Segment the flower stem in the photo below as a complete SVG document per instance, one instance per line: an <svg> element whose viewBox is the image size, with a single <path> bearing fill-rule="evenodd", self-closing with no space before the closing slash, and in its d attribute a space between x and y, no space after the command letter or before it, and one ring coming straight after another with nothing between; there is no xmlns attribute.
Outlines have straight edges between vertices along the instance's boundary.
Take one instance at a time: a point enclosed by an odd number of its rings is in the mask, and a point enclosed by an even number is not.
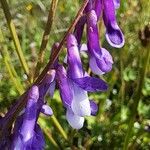
<svg viewBox="0 0 150 150"><path fill-rule="evenodd" d="M66 133L63 128L62 128L60 124L54 115L53 116L52 114L51 119L55 126L64 138L66 140L68 140L67 134Z"/></svg>
<svg viewBox="0 0 150 150"><path fill-rule="evenodd" d="M41 127L44 132L44 133L48 138L51 143L55 146L55 148L59 149L59 147L57 143L51 134L50 130L47 126L46 124L45 126L45 120L44 119L40 117L38 120L39 123ZM43 123L44 123L44 124L43 125Z"/></svg>
<svg viewBox="0 0 150 150"><path fill-rule="evenodd" d="M125 138L123 148L123 150L127 150L128 149L128 145L130 140L131 135L133 126L134 124L134 120L136 116L137 112L137 108L140 100L141 99L141 95L143 86L146 73L147 68L149 61L150 54L150 50L148 49L149 48L145 49L146 53L143 59L143 68L142 65L139 69L139 74L140 72L139 79L139 80L136 93L134 94L132 100L133 98L133 108L131 112L131 115L129 119L129 123L127 132Z"/></svg>
<svg viewBox="0 0 150 150"><path fill-rule="evenodd" d="M14 44L16 48L16 51L22 66L27 76L28 74L29 76L29 69L24 57L23 52L21 48L20 44L16 31L15 26L12 20L12 19L9 9L8 4L6 0L0 0L2 7L3 10L6 18L9 29L13 40Z"/></svg>
<svg viewBox="0 0 150 150"><path fill-rule="evenodd" d="M44 56L44 55L48 41L50 32L52 27L52 24L54 20L54 18L56 11L58 0L52 0L51 5L49 12L48 18L45 29L42 40L39 53L38 56L38 60L35 70L34 78L36 78L39 74L41 68L43 64Z"/></svg>

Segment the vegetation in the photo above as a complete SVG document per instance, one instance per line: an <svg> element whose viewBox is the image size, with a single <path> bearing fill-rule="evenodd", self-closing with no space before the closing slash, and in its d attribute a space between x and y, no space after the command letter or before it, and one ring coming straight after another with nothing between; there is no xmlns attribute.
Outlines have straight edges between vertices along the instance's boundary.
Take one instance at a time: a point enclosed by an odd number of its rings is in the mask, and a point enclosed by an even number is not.
<svg viewBox="0 0 150 150"><path fill-rule="evenodd" d="M114 63L112 71L106 75L101 77L109 84L109 88L107 92L90 93L90 99L94 99L99 104L99 110L97 115L95 116L88 117L83 128L79 130L74 130L70 127L65 118L65 111L62 104L58 90L56 90L53 98L47 97L48 103L52 108L55 116L49 117L41 116L38 121L44 133L46 140L46 145L45 149L94 149L102 149L106 150L113 149L136 149L148 150L150 146L150 138L149 134L150 130L150 109L149 105L150 95L150 43L150 2L146 0L136 0L130 1L122 0L121 5L117 12L117 18L120 26L125 36L125 46L119 50L109 46L105 40L103 24L101 21L99 24L102 45L107 48L112 55L114 60ZM0 89L0 115L3 117L11 106L16 102L18 98L30 85L32 83L36 64L39 59L38 56L44 31L46 24L49 11L51 5L51 1L43 0L26 0L22 1L12 0L8 0L9 8L14 25L7 23L1 4L0 7ZM75 16L81 5L81 1L77 0L73 1L58 0L58 2L52 23L49 37L48 44L45 50L43 62L40 68L44 68L49 59L50 54L50 50L54 42L60 42ZM16 30L20 44L14 45L14 40L16 40L10 30L15 33L14 26ZM86 70L89 68L87 56L83 54L84 64ZM66 49L64 47L59 60L64 60ZM84 43L86 40L85 34L82 42ZM90 68L89 73L91 73Z"/></svg>

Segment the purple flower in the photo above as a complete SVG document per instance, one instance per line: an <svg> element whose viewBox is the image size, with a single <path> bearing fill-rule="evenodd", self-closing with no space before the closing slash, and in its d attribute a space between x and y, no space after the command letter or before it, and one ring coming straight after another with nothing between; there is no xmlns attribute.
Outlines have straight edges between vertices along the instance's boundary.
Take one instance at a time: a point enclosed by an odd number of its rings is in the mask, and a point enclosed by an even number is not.
<svg viewBox="0 0 150 150"><path fill-rule="evenodd" d="M114 47L119 48L121 48L124 44L124 37L122 32L117 23L115 15L115 6L118 7L117 4L119 4L118 0L103 0L103 9L104 7L103 13L103 17L104 23L106 27L106 38L109 44Z"/></svg>
<svg viewBox="0 0 150 150"><path fill-rule="evenodd" d="M36 146L36 149L43 149L45 144L43 135L40 128L37 124L36 122L37 120L37 111L38 109L37 104L39 97L39 88L36 86L34 86L29 90L28 95L28 99L24 114L19 117L16 122L14 129L13 142L11 146L11 149L13 150L17 149L28 150L26 149L34 150Z"/></svg>
<svg viewBox="0 0 150 150"><path fill-rule="evenodd" d="M91 114L91 109L90 102L88 98L88 94L87 91L91 92L100 91L104 91L108 88L107 87L106 83L100 79L95 78L87 76L85 76L85 72L83 70L81 61L78 48L77 42L74 35L70 34L67 39L67 45L68 55L67 59L68 65L67 73L63 66L59 66L57 70L57 81L59 86L61 98L62 98L63 103L67 110L67 112L66 116L69 123L72 127L78 129L82 127L84 122L84 116L90 116Z"/></svg>
<svg viewBox="0 0 150 150"><path fill-rule="evenodd" d="M95 11L93 10L92 10L88 13L87 20L87 43L88 49L90 60L90 67L94 73L100 75L98 74L103 74L110 71L112 68L113 61L111 56L109 52L105 49L100 47L99 42L99 38L97 24L97 16Z"/></svg>

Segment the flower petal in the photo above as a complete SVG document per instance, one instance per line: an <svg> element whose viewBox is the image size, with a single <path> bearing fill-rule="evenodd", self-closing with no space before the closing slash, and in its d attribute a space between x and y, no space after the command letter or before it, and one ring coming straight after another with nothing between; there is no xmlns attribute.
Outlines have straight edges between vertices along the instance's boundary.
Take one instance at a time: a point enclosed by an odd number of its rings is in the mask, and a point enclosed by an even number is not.
<svg viewBox="0 0 150 150"><path fill-rule="evenodd" d="M56 85L56 82L54 81L52 82L51 83L48 90L49 92L50 97L52 98L53 97Z"/></svg>
<svg viewBox="0 0 150 150"><path fill-rule="evenodd" d="M68 57L67 55L68 69L69 75L71 79L83 77L83 72L82 65L80 57L79 50L77 44L77 42L74 35L72 34L70 34L67 39L67 47Z"/></svg>
<svg viewBox="0 0 150 150"><path fill-rule="evenodd" d="M75 29L74 34L77 40L78 45L80 46L81 42L82 34L83 34L84 26L86 22L86 17L84 16L82 16L75 27Z"/></svg>
<svg viewBox="0 0 150 150"><path fill-rule="evenodd" d="M101 75L106 73L102 71L98 66L96 62L96 61L95 57L92 57L91 55L89 64L91 69L94 74Z"/></svg>
<svg viewBox="0 0 150 150"><path fill-rule="evenodd" d="M44 99L44 95L45 96L47 92L50 87L50 86L54 80L55 78L56 71L54 69L50 69L52 70L49 70L44 78L39 86L40 99Z"/></svg>
<svg viewBox="0 0 150 150"><path fill-rule="evenodd" d="M116 9L118 9L120 6L120 0L113 0L115 8Z"/></svg>
<svg viewBox="0 0 150 150"><path fill-rule="evenodd" d="M66 116L66 118L68 122L71 126L71 127L75 129L79 129L83 127L84 121L84 117L80 117L80 116L74 114L71 110L67 109Z"/></svg>
<svg viewBox="0 0 150 150"><path fill-rule="evenodd" d="M72 96L72 91L70 86L69 79L67 77L65 68L63 66L59 66L57 69L56 75L56 79L59 87L60 93L61 98L63 103L65 107L70 107L72 102L73 94Z"/></svg>
<svg viewBox="0 0 150 150"><path fill-rule="evenodd" d="M96 13L98 19L98 21L102 13L102 0L95 0L95 8L94 9Z"/></svg>
<svg viewBox="0 0 150 150"><path fill-rule="evenodd" d="M90 60L90 66L93 72L97 74L103 74L110 71L112 67L112 62L113 64L112 58L109 52L105 49L100 47L99 42L99 38L96 18L96 14L94 10L93 10L89 12L87 19L87 31L88 37L87 35L88 41L88 48Z"/></svg>
<svg viewBox="0 0 150 150"><path fill-rule="evenodd" d="M96 62L98 66L102 71L106 73L107 72L111 71L113 62L112 57L108 51L106 49L102 48L101 47L102 52L102 56L100 58L99 55L95 55Z"/></svg>
<svg viewBox="0 0 150 150"><path fill-rule="evenodd" d="M97 113L98 109L98 105L92 100L90 100L91 113L91 115L95 116Z"/></svg>
<svg viewBox="0 0 150 150"><path fill-rule="evenodd" d="M46 105L43 105L41 109L41 112L46 115L49 116L50 116L54 113L53 112L50 106Z"/></svg>
<svg viewBox="0 0 150 150"><path fill-rule="evenodd" d="M39 90L37 86L33 86L29 91L28 98L28 100L25 112L23 118L23 122L21 127L20 132L21 133L23 137L23 141L25 142L29 140L31 138L32 138L35 125L37 117L37 101L39 97Z"/></svg>
<svg viewBox="0 0 150 150"><path fill-rule="evenodd" d="M35 150L40 150L44 149L45 143L44 136L42 131L39 125L37 124L36 123L34 135L32 142L32 149Z"/></svg>
<svg viewBox="0 0 150 150"><path fill-rule="evenodd" d="M93 51L100 51L97 53L101 54L101 49L99 43L99 36L97 24L97 16L95 11L93 10L91 10L87 15L87 43L89 54L92 55L93 53Z"/></svg>
<svg viewBox="0 0 150 150"><path fill-rule="evenodd" d="M116 20L115 13L115 9L113 0L105 0L103 1L104 7L104 11L103 15L104 23L106 27L106 38L109 44L114 47L119 48L121 48L124 44L124 38L123 34L118 25Z"/></svg>
<svg viewBox="0 0 150 150"><path fill-rule="evenodd" d="M84 78L80 78L74 79L74 81L78 86L86 91L90 92L105 91L106 91L108 87L106 83L101 79L93 77L82 77Z"/></svg>
<svg viewBox="0 0 150 150"><path fill-rule="evenodd" d="M103 54L98 53L100 52L98 51L93 50L93 55L90 55L90 67L93 73L97 74L98 75L106 73L110 71L111 71L113 62L112 56L110 54L106 49L102 48L101 49L101 53Z"/></svg>
<svg viewBox="0 0 150 150"><path fill-rule="evenodd" d="M74 113L75 114L81 116L90 116L91 112L90 106L90 102L89 101L87 92L79 87L77 86L79 85L74 84L73 89L74 90L72 103L71 106L72 110Z"/></svg>

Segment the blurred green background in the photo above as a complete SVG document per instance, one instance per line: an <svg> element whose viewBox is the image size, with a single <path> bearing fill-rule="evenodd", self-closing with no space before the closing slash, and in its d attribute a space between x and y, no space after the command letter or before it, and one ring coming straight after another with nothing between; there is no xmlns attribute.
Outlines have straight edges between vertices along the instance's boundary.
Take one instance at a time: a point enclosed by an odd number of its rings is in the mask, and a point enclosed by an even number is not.
<svg viewBox="0 0 150 150"><path fill-rule="evenodd" d="M106 150L113 149L115 150L122 149L125 142L125 138L129 127L129 123L132 118L132 109L136 109L134 107L135 99L131 97L135 94L141 76L141 71L143 67L147 53L150 49L150 39L144 43L139 36L140 30L142 34L147 25L150 25L150 0L121 0L121 6L117 12L117 20L125 36L125 46L120 49L115 49L109 46L105 40L104 31L105 33L105 28L101 22L100 24L101 40L101 44L109 50L113 57L114 61L113 70L101 78L106 80L109 85L109 90L104 93L99 92L93 94L89 93L90 98L95 100L99 105L99 111L96 117L87 117L84 127L78 131L72 129L67 122L65 118L65 111L62 105L58 91L56 89L53 100L47 97L49 103L52 108L57 119L67 134L69 140L67 140L61 135L59 130L55 127L53 118L41 116L39 121L44 131L46 139L46 149L92 149L94 150L99 149ZM44 29L46 23L51 1L49 0L8 0L9 7L23 51L24 57L25 57L30 69L31 74L36 64L39 50ZM0 4L0 25L5 41L0 43L0 115L4 116L8 109L16 100L20 95L9 73L1 53L5 47L8 51L8 55L10 55L10 60L14 67L19 77L19 81L24 88L27 88L29 85L25 78L27 78L20 64L17 54L16 55L14 44L2 9ZM143 150L148 150L150 147L150 67L149 63L148 65L141 96L138 103L136 115L133 124L133 128L129 142L128 149ZM82 2L78 0L73 1L71 0L59 0L48 44L45 55L44 64L48 61L52 44L60 41L67 30L71 22L74 18ZM88 70L88 59L86 55L82 55L85 69ZM85 33L82 42L86 42ZM60 57L64 58L65 50ZM147 32L150 34L150 28Z"/></svg>

